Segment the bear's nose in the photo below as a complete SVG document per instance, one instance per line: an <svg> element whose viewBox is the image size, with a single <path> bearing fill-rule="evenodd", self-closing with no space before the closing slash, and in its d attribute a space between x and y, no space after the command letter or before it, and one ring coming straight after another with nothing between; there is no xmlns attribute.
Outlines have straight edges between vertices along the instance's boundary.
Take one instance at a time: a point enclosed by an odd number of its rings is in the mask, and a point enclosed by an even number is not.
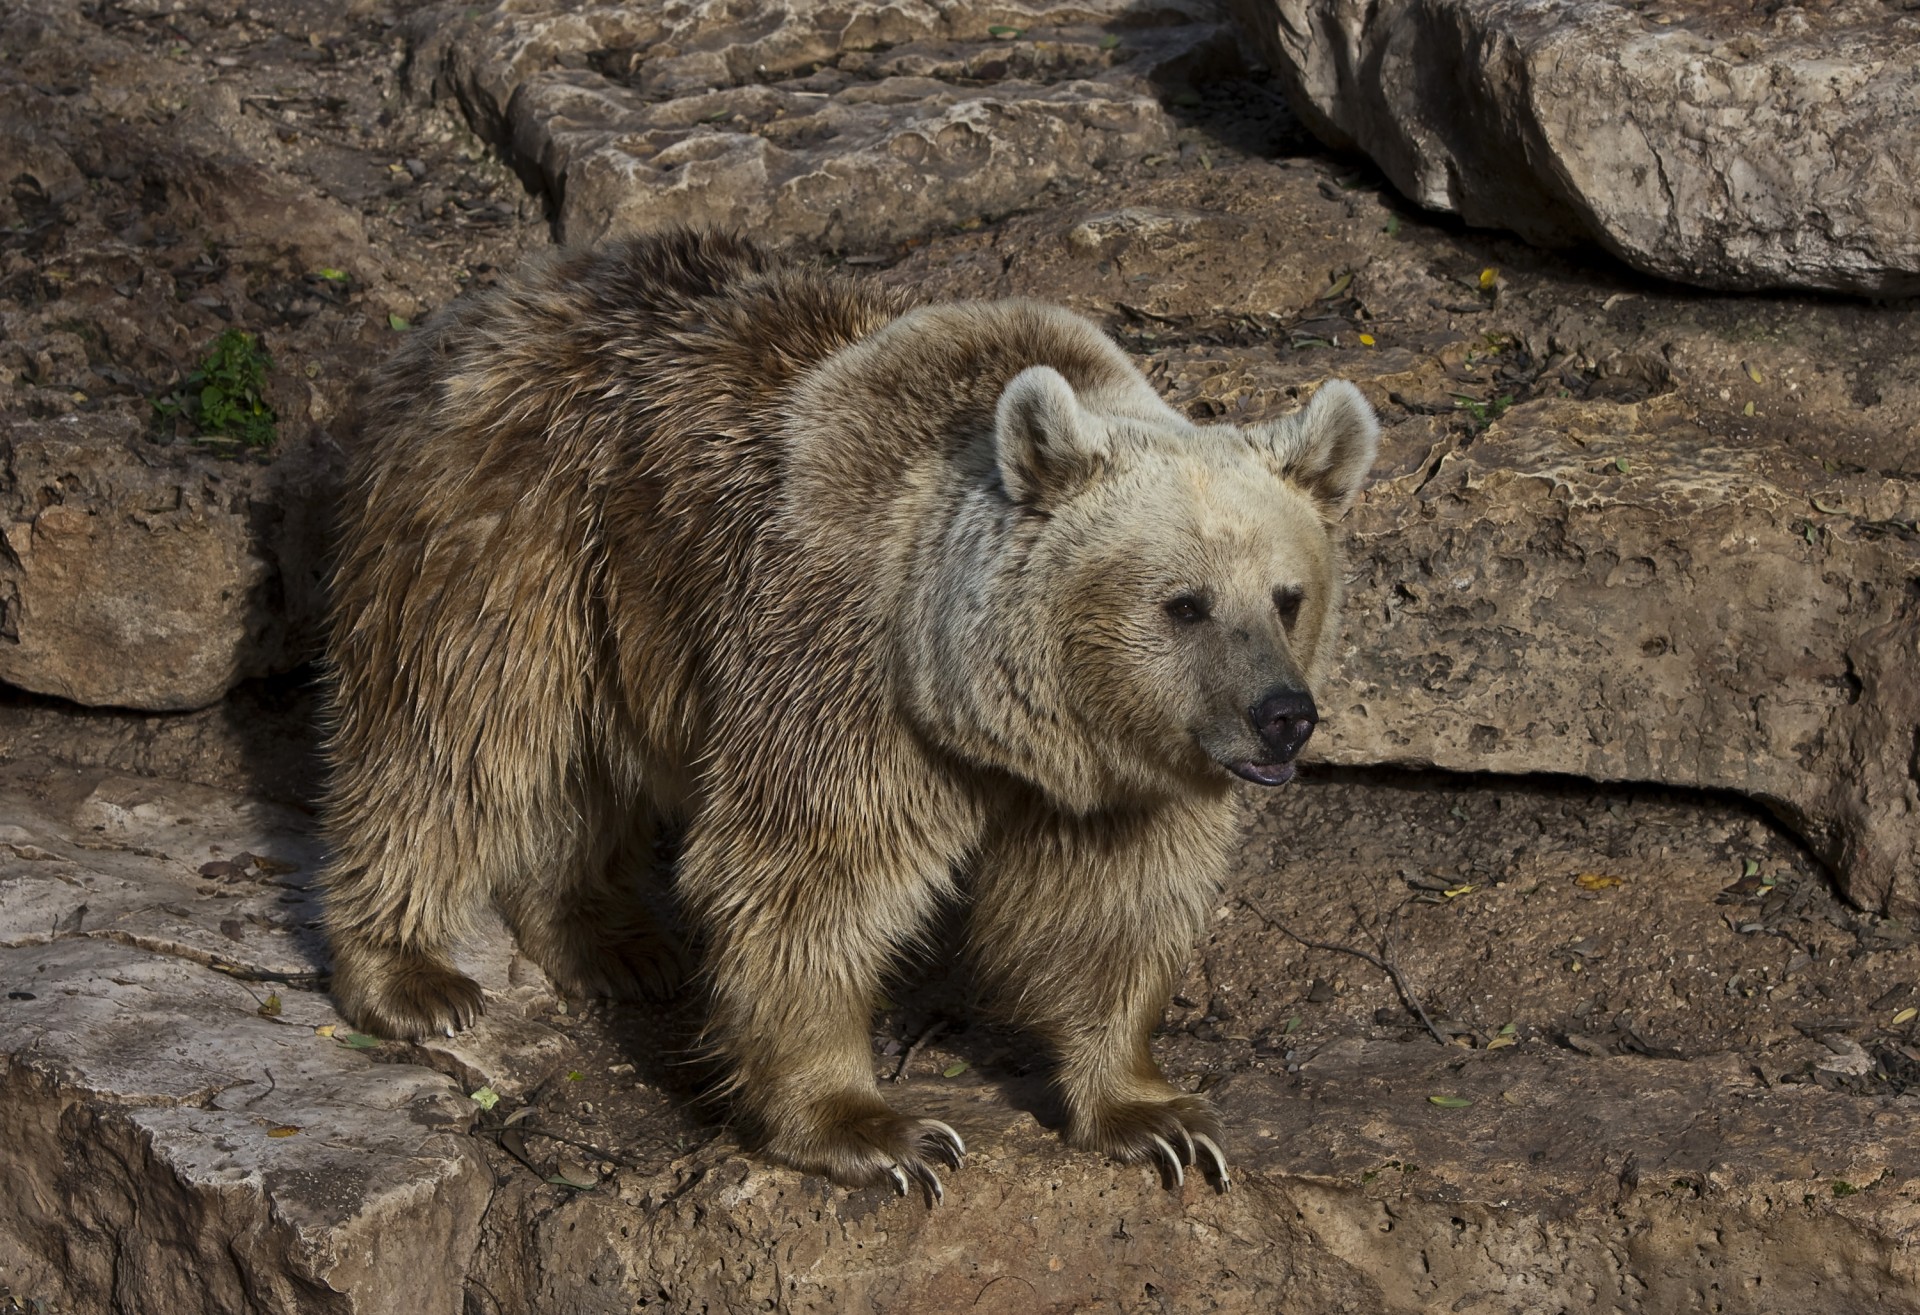
<svg viewBox="0 0 1920 1315"><path fill-rule="evenodd" d="M1317 710L1311 695L1302 690L1284 689L1271 690L1249 713L1256 732L1277 763L1294 759L1308 741L1317 723Z"/></svg>

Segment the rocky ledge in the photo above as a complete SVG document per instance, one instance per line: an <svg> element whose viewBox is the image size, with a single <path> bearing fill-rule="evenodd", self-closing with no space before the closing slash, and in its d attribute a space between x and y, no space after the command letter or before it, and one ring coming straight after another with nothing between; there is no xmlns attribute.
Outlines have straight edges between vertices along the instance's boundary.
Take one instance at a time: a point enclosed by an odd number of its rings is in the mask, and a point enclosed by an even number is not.
<svg viewBox="0 0 1920 1315"><path fill-rule="evenodd" d="M1025 1041L973 1023L950 976L931 970L899 983L876 1025L875 1067L896 1102L962 1127L973 1152L938 1208L880 1190L847 1192L754 1159L724 1133L676 1058L696 1007L570 1009L496 936L471 948L491 1011L476 1034L416 1048L352 1033L327 1005L307 883L316 855L297 810L179 783L27 762L0 784L0 1096L11 1188L0 1202L0 1303L34 1311L335 1312L1060 1309L1529 1312L1573 1302L1620 1310L1920 1311L1912 1244L1920 1223L1920 1059L1909 1020L1920 950L1834 904L1788 838L1734 805L1318 775L1252 815L1249 843L1157 1045L1171 1075L1217 1100L1228 1119L1232 1193L1063 1149ZM1399 968L1442 1047L1356 948ZM1383 875L1411 834L1429 837L1423 862Z"/></svg>

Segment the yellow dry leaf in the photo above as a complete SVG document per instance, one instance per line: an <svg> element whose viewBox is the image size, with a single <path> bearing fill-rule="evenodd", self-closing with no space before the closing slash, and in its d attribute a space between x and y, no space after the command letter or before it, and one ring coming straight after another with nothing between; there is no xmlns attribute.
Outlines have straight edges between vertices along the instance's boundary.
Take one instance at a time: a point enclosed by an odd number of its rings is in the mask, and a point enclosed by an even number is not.
<svg viewBox="0 0 1920 1315"><path fill-rule="evenodd" d="M1755 366L1747 362L1744 366L1745 372L1752 382L1756 384L1760 384L1764 382L1764 377L1761 371Z"/></svg>
<svg viewBox="0 0 1920 1315"><path fill-rule="evenodd" d="M1756 408L1754 403L1750 401L1745 404L1742 414L1747 417L1751 417L1755 415Z"/></svg>
<svg viewBox="0 0 1920 1315"><path fill-rule="evenodd" d="M333 1037L335 1029L335 1025L331 1024L326 1024L315 1027L314 1032L317 1037L329 1038Z"/></svg>
<svg viewBox="0 0 1920 1315"><path fill-rule="evenodd" d="M1488 1042L1484 1049L1490 1050L1512 1046L1517 1044L1516 1038L1509 1035L1495 1036Z"/></svg>
<svg viewBox="0 0 1920 1315"><path fill-rule="evenodd" d="M291 1125L280 1125L268 1129L266 1136L273 1138L283 1138L295 1135L301 1131L300 1127Z"/></svg>
<svg viewBox="0 0 1920 1315"><path fill-rule="evenodd" d="M1916 1017L1920 1017L1920 1008L1908 1007L1898 1012L1892 1019L1892 1025L1897 1026L1913 1021Z"/></svg>
<svg viewBox="0 0 1920 1315"><path fill-rule="evenodd" d="M1496 267L1486 267L1479 274L1479 286L1483 289L1490 289L1498 278L1498 271Z"/></svg>
<svg viewBox="0 0 1920 1315"><path fill-rule="evenodd" d="M1470 893L1476 889L1475 885L1469 883L1446 889L1441 892L1445 897L1451 899Z"/></svg>
<svg viewBox="0 0 1920 1315"><path fill-rule="evenodd" d="M1376 345L1376 340L1372 335L1365 333L1361 333L1357 337L1362 344L1370 347Z"/></svg>
<svg viewBox="0 0 1920 1315"><path fill-rule="evenodd" d="M1624 879L1614 876L1596 873L1581 873L1576 878L1576 884L1583 889L1594 891L1621 886Z"/></svg>

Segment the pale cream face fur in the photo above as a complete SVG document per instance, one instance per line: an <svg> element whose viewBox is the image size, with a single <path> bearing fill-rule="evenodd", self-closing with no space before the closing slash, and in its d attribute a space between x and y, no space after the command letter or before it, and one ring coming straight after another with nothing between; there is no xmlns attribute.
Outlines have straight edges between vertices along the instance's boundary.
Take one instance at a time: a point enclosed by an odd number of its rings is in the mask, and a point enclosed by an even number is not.
<svg viewBox="0 0 1920 1315"><path fill-rule="evenodd" d="M1309 497L1277 476L1251 436L1227 426L1157 433L1131 423L1113 435L1115 456L1099 479L1055 513L1035 557L1059 556L1053 576L1065 585L1048 608L1059 618L1080 719L1091 728L1110 727L1118 754L1163 768L1174 777L1204 777L1265 756L1250 715L1265 696L1280 689L1306 691L1321 664L1319 645L1337 594L1335 555L1318 508ZM1199 619L1179 620L1174 611L1197 606Z"/></svg>
<svg viewBox="0 0 1920 1315"><path fill-rule="evenodd" d="M1252 713L1265 697L1282 691L1308 692L1330 657L1340 599L1340 558L1329 529L1350 502L1373 459L1378 432L1370 410L1351 385L1329 383L1303 412L1261 427L1193 426L1146 390L1121 384L1081 396L1054 370L1036 366L1010 381L999 402L994 440L999 480L970 500L939 547L940 608L918 626L924 645L914 660L938 685L918 692L956 751L998 763L1043 787L1064 807L1085 811L1123 797L1170 796L1229 781L1236 765L1266 761ZM1019 687L1015 698L995 697L1002 684Z"/></svg>

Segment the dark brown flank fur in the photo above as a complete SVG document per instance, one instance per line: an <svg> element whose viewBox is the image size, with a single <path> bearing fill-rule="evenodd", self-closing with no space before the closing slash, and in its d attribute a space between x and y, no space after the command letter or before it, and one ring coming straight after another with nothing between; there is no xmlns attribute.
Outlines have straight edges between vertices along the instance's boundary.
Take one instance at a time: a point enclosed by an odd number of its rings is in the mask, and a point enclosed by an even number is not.
<svg viewBox="0 0 1920 1315"><path fill-rule="evenodd" d="M774 1157L852 1185L928 1179L934 1161L959 1161L941 1125L892 1112L875 1089L867 1037L880 974L952 888L956 864L971 872L972 942L985 977L1057 1053L1071 1141L1131 1160L1220 1134L1212 1109L1164 1082L1146 1045L1224 862L1233 816L1224 775L1178 790L1114 783L1096 807L1070 811L961 743L933 744L899 709L900 616L924 547L952 515L952 484L985 477L998 392L1022 368L1045 361L1079 388L1101 386L1125 358L1018 302L954 313L892 347L881 393L855 395L825 421L812 411L823 364L908 311L903 297L812 269L787 267L735 238L678 232L554 258L489 293L461 300L414 334L372 388L335 583L326 912L339 1006L360 1027L391 1037L466 1027L484 1008L479 987L452 968L449 953L485 900L498 902L523 948L570 993L670 992L679 973L677 952L630 898L663 820L684 823L678 895L705 942L714 1045L730 1066L732 1099L747 1128ZM1015 725L1057 722L1046 681L1003 653L984 661L1011 663Z"/></svg>

